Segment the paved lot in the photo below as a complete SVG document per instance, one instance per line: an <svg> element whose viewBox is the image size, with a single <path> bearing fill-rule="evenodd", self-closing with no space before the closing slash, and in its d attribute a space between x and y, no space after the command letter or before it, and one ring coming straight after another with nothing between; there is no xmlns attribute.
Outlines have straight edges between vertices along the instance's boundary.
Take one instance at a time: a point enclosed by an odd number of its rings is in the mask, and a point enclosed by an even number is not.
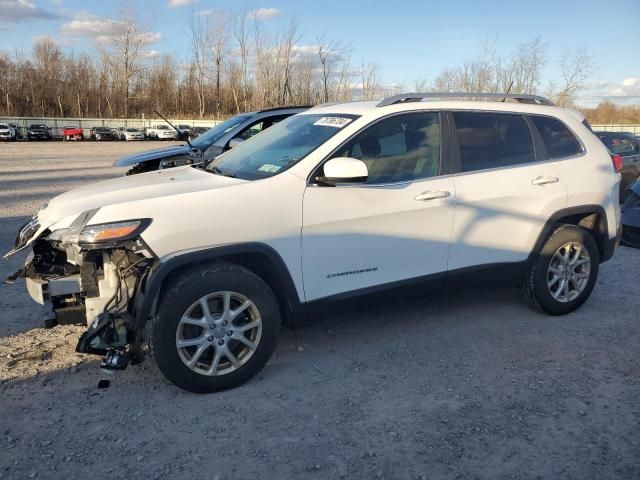
<svg viewBox="0 0 640 480"><path fill-rule="evenodd" d="M166 382L150 361L111 378L111 387L99 390L96 383L104 377L93 358L72 352L81 327L38 328L42 311L28 299L22 283L0 286L0 479L73 479L90 472L98 478L227 479L263 478L434 479L445 478L476 479L639 479L640 469L640 251L621 247L613 260L603 265L595 292L582 309L563 318L550 318L524 307L514 289L472 290L445 297L424 299L338 315L298 331L284 331L274 358L256 379L233 391L205 396L184 393ZM154 147L153 143L53 143L0 144L0 250L7 251L21 222L50 197L80 184L123 174L109 165L116 157L130 151ZM23 259L0 262L0 276L7 277Z"/></svg>

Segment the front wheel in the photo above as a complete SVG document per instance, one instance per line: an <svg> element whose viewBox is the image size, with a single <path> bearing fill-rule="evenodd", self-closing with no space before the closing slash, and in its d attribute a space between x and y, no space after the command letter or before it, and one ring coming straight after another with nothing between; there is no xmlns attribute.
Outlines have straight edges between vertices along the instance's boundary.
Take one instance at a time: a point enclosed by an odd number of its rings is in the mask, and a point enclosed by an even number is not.
<svg viewBox="0 0 640 480"><path fill-rule="evenodd" d="M562 315L572 312L582 305L592 292L598 275L600 259L598 247L591 233L584 229L573 225L560 225L547 240L530 264L526 278L521 287L522 295L526 302L552 315Z"/></svg>
<svg viewBox="0 0 640 480"><path fill-rule="evenodd" d="M186 390L197 393L207 393L231 388L243 383L260 371L271 357L276 345L281 323L278 305L273 293L263 280L248 270L238 266L225 264L213 264L192 270L173 280L162 292L157 314L152 321L150 336L151 352L162 373L174 384Z"/></svg>

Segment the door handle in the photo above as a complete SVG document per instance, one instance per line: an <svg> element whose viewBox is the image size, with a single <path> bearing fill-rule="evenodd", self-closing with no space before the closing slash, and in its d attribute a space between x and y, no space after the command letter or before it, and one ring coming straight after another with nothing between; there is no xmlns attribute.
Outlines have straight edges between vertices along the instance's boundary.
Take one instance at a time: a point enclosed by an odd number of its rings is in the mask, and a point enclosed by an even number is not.
<svg viewBox="0 0 640 480"><path fill-rule="evenodd" d="M534 185L538 185L539 186L549 184L557 183L560 179L558 177L546 176L539 176L534 179L530 182Z"/></svg>
<svg viewBox="0 0 640 480"><path fill-rule="evenodd" d="M452 194L448 191L426 191L414 197L415 201L426 201L430 200L446 198Z"/></svg>

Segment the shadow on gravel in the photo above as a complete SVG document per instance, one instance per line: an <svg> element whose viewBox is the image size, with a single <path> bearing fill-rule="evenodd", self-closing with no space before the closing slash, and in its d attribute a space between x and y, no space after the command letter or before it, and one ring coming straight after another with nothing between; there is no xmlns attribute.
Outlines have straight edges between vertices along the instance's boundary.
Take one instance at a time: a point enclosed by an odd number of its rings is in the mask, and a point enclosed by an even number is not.
<svg viewBox="0 0 640 480"><path fill-rule="evenodd" d="M561 319L544 316L521 305L514 289L476 289L452 295L401 302L332 316L297 330L283 330L275 355L258 376L234 390L208 395L187 394L167 382L151 361L106 378L90 357L80 366L61 367L0 385L6 446L0 467L7 478L24 478L37 469L39 478L73 478L86 467L118 477L168 478L209 477L214 470L221 478L394 478L484 478L637 478L640 469L637 457L638 393L637 334L633 334L636 322L628 315L613 316L601 307L605 288L597 288L593 304ZM99 380L110 379L110 387L98 389Z"/></svg>

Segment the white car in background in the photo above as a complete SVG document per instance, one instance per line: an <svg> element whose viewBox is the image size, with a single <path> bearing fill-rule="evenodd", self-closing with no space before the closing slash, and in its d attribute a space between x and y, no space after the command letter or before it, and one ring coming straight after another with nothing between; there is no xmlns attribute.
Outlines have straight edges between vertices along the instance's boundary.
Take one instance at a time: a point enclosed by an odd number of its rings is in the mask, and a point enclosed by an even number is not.
<svg viewBox="0 0 640 480"><path fill-rule="evenodd" d="M10 141L15 140L16 140L16 133L15 129L8 124L4 123L0 124L0 140Z"/></svg>
<svg viewBox="0 0 640 480"><path fill-rule="evenodd" d="M149 139L162 140L170 140L177 139L178 135L176 131L167 124L159 124L154 126L147 129L147 136Z"/></svg>
<svg viewBox="0 0 640 480"><path fill-rule="evenodd" d="M143 131L139 129L135 128L127 127L121 127L118 132L119 139L121 140L128 141L143 140L145 139Z"/></svg>
<svg viewBox="0 0 640 480"><path fill-rule="evenodd" d="M175 384L193 392L211 392L239 385L259 372L273 353L282 325L293 325L315 313L326 315L336 308L351 308L489 283L519 285L525 302L551 315L564 315L582 306L596 284L600 264L612 257L621 236L619 194L621 158L611 154L577 114L531 94L401 94L382 101L327 104L291 116L222 154L202 168L184 166L118 178L70 190L51 200L19 230L11 255L31 245L33 252L26 265L9 279L25 277L29 295L48 309L50 324L84 323L89 326L80 339L76 351L104 355L103 368L118 369L142 359L146 342L162 373ZM393 328L401 328L401 314Z"/></svg>

